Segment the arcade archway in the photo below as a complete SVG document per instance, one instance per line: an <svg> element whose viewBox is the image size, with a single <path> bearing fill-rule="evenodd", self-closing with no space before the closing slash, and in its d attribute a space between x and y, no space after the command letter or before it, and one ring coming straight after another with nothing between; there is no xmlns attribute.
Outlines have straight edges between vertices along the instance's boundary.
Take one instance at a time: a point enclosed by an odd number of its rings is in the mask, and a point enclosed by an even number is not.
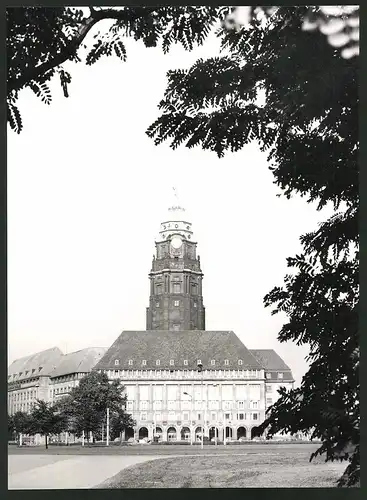
<svg viewBox="0 0 367 500"><path fill-rule="evenodd" d="M175 428L176 427L169 427L167 431L167 440L170 441L176 441L177 439L177 432Z"/></svg>
<svg viewBox="0 0 367 500"><path fill-rule="evenodd" d="M232 428L227 426L226 429L226 435L225 433L226 438L232 438L233 436L233 432Z"/></svg>
<svg viewBox="0 0 367 500"><path fill-rule="evenodd" d="M138 433L139 439L139 440L141 439L148 438L148 429L145 427L141 427L139 430L139 435Z"/></svg>
<svg viewBox="0 0 367 500"><path fill-rule="evenodd" d="M247 434L246 428L242 426L237 429L237 439L244 438L246 438Z"/></svg>
<svg viewBox="0 0 367 500"><path fill-rule="evenodd" d="M201 428L200 426L196 428L195 433L195 441L200 441L202 440L202 436L203 432L202 427Z"/></svg>
<svg viewBox="0 0 367 500"><path fill-rule="evenodd" d="M218 428L214 427L211 427L209 430L209 439L211 440L216 437L218 440L218 437L219 433Z"/></svg>
<svg viewBox="0 0 367 500"><path fill-rule="evenodd" d="M191 433L189 428L187 427L183 427L181 430L181 440L188 441L190 440L190 437Z"/></svg>

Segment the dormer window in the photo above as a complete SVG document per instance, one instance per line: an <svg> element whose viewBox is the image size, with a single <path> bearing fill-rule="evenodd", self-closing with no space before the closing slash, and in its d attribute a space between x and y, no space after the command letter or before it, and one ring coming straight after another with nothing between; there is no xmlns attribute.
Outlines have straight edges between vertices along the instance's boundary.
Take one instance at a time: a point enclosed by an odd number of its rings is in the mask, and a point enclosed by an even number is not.
<svg viewBox="0 0 367 500"><path fill-rule="evenodd" d="M156 360L156 365L159 366L160 364L160 360Z"/></svg>
<svg viewBox="0 0 367 500"><path fill-rule="evenodd" d="M215 360L211 360L211 365L215 365Z"/></svg>
<svg viewBox="0 0 367 500"><path fill-rule="evenodd" d="M170 360L170 365L173 366L174 364L174 360Z"/></svg>
<svg viewBox="0 0 367 500"><path fill-rule="evenodd" d="M115 363L114 361L115 366L119 365L119 360L115 360Z"/></svg>
<svg viewBox="0 0 367 500"><path fill-rule="evenodd" d="M225 365L229 365L229 361L227 358L224 362Z"/></svg>
<svg viewBox="0 0 367 500"><path fill-rule="evenodd" d="M243 365L243 361L241 359L239 360L238 361L238 365Z"/></svg>
<svg viewBox="0 0 367 500"><path fill-rule="evenodd" d="M201 365L202 363L200 359L197 360L197 365Z"/></svg>
<svg viewBox="0 0 367 500"><path fill-rule="evenodd" d="M184 365L187 366L188 364L188 360L184 360Z"/></svg>
<svg viewBox="0 0 367 500"><path fill-rule="evenodd" d="M146 366L146 360L142 360L142 365L145 366Z"/></svg>
<svg viewBox="0 0 367 500"><path fill-rule="evenodd" d="M271 378L271 375L268 371L266 374L266 378L269 379Z"/></svg>
<svg viewBox="0 0 367 500"><path fill-rule="evenodd" d="M278 379L283 379L283 373L280 373L279 371L278 375Z"/></svg>
<svg viewBox="0 0 367 500"><path fill-rule="evenodd" d="M133 360L128 360L128 365L131 366L133 365Z"/></svg>

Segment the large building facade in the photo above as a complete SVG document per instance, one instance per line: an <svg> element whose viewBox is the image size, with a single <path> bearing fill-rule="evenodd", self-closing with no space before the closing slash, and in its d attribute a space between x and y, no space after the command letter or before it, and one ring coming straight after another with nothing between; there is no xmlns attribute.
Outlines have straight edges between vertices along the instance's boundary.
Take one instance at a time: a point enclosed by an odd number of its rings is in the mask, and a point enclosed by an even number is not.
<svg viewBox="0 0 367 500"><path fill-rule="evenodd" d="M150 283L149 305L146 312L146 331L123 331L94 368L107 373L110 379L120 378L125 387L127 395L127 410L136 421L136 426L125 435L139 439L156 437L163 441L187 440L194 441L217 436L219 440L229 439L252 438L256 427L264 420L266 410L278 397L277 390L279 386L292 387L294 380L290 369L273 350L248 350L233 331L205 331L205 310L203 300L203 274L191 222L176 199L161 224L159 235L155 244L156 252L149 275Z"/></svg>
<svg viewBox="0 0 367 500"><path fill-rule="evenodd" d="M8 367L8 414L12 415L19 411L29 413L37 399L49 402L54 402L61 397L68 394L72 388L78 385L81 378L91 371L108 349L91 347L65 354L57 347L49 349L16 360Z"/></svg>

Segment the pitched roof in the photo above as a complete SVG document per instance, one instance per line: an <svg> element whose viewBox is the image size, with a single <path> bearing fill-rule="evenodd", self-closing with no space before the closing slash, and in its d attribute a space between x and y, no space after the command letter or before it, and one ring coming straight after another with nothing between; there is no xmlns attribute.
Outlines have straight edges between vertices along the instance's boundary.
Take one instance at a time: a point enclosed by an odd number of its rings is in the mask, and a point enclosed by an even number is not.
<svg viewBox="0 0 367 500"><path fill-rule="evenodd" d="M34 377L47 376L51 373L59 362L63 355L62 351L58 347L54 347L19 359L12 362L8 369L8 377L11 376L10 381L17 381Z"/></svg>
<svg viewBox="0 0 367 500"><path fill-rule="evenodd" d="M174 360L174 369L197 369L197 359L201 360L204 369L262 369L261 365L238 338L233 331L207 331L197 330L177 331L147 330L145 331L123 331L95 367L95 369L116 369L115 360L119 360L118 369L157 369L156 361L160 360L159 369L173 369L170 360ZM215 360L215 366L211 365L211 360ZM133 365L128 364L129 359L133 361ZM238 365L238 360L242 360L242 365ZM184 365L184 360L188 361L187 365ZM228 365L225 365L225 360L228 360ZM142 365L144 359L146 364Z"/></svg>
<svg viewBox="0 0 367 500"><path fill-rule="evenodd" d="M250 349L250 351L259 362L264 368L269 375L266 377L272 379L270 380L277 379L278 381L277 372L283 372L283 380L294 380L292 373L290 368L284 361L274 350L270 349Z"/></svg>
<svg viewBox="0 0 367 500"><path fill-rule="evenodd" d="M104 347L90 347L64 355L60 360L51 374L51 377L58 377L74 373L86 373L92 370L92 369L105 353L108 349Z"/></svg>
<svg viewBox="0 0 367 500"><path fill-rule="evenodd" d="M270 349L250 349L250 351L259 361L265 369L272 370L290 370L283 360L274 350Z"/></svg>

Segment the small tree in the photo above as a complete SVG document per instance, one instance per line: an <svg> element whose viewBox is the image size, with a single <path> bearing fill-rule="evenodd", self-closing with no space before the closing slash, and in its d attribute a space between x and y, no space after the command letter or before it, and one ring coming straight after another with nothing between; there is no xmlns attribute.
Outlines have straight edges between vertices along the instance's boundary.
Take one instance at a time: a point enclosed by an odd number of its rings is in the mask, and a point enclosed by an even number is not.
<svg viewBox="0 0 367 500"><path fill-rule="evenodd" d="M105 421L107 408L109 408L111 418L119 432L130 425L134 425L130 415L125 412L126 396L123 394L124 388L119 380L109 381L106 374L93 371L81 379L79 386L72 389L70 395L62 399L58 404L59 411L72 422L73 431L80 436L84 430L87 434L87 440L89 440L89 433L99 433L103 422Z"/></svg>
<svg viewBox="0 0 367 500"><path fill-rule="evenodd" d="M48 450L48 436L58 434L66 428L66 421L64 415L60 414L56 406L38 399L30 415L31 422L30 423L30 429L32 434L38 433L45 436L45 446Z"/></svg>
<svg viewBox="0 0 367 500"><path fill-rule="evenodd" d="M121 435L122 432L128 428L133 427L136 423L130 414L126 413L123 409L119 409L110 415L110 434L111 440L113 440Z"/></svg>
<svg viewBox="0 0 367 500"><path fill-rule="evenodd" d="M8 428L9 432L15 433L18 441L20 440L20 434L32 434L31 429L31 416L24 412L18 411L12 416L8 416Z"/></svg>

